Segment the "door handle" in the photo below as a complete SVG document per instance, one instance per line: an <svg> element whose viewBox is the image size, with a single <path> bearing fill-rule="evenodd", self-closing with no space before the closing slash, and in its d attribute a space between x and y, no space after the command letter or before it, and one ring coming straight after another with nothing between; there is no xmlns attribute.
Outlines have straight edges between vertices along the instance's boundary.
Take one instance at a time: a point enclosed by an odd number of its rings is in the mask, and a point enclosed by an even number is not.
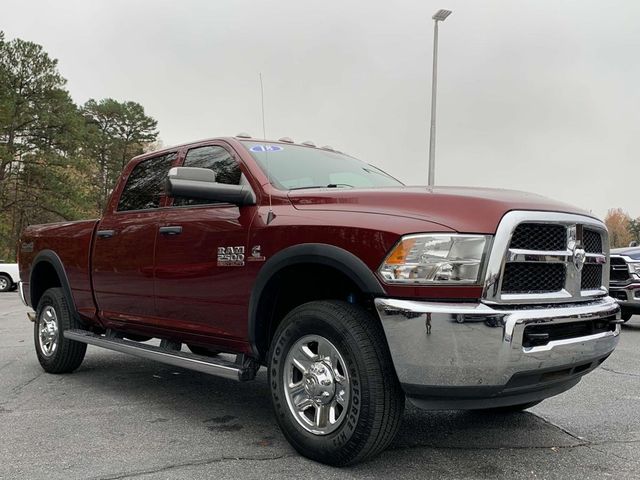
<svg viewBox="0 0 640 480"><path fill-rule="evenodd" d="M110 238L114 236L115 232L114 230L98 230L96 233L97 238L104 238L102 239Z"/></svg>
<svg viewBox="0 0 640 480"><path fill-rule="evenodd" d="M163 226L165 227L160 227L159 230L160 234L167 235L177 235L181 233L182 233L182 226Z"/></svg>

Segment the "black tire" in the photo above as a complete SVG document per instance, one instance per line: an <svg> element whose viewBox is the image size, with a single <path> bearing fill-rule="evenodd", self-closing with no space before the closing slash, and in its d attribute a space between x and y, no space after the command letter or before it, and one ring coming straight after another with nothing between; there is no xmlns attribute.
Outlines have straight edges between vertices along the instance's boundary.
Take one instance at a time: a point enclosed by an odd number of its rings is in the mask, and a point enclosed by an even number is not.
<svg viewBox="0 0 640 480"><path fill-rule="evenodd" d="M313 301L297 307L284 318L274 335L269 354L269 381L276 418L286 438L299 453L313 460L335 466L344 466L357 463L376 455L387 447L394 438L399 428L404 408L405 397L395 372L382 327L376 319L361 307L341 301ZM293 346L307 338L318 336L332 345L341 355L349 376L349 397L342 423L337 422L336 430L325 434L316 434L306 430L295 417L289 406L285 389L285 374L287 357Z"/></svg>
<svg viewBox="0 0 640 480"><path fill-rule="evenodd" d="M0 274L0 292L7 292L11 290L14 284L13 283L12 279L8 276L4 274Z"/></svg>
<svg viewBox="0 0 640 480"><path fill-rule="evenodd" d="M520 404L508 406L482 409L476 411L491 413L502 414L515 413L520 412L539 404L543 401L541 400L536 401Z"/></svg>
<svg viewBox="0 0 640 480"><path fill-rule="evenodd" d="M76 319L65 297L61 288L50 288L44 292L38 304L34 326L34 339L37 356L42 367L46 372L56 374L72 372L79 367L85 356L87 344L66 339L63 334L64 330L75 329L83 329L82 325ZM48 352L45 343L44 347L40 339L40 329L46 322L44 321L45 315L51 323L51 307L54 311L57 328L57 343L55 348Z"/></svg>
<svg viewBox="0 0 640 480"><path fill-rule="evenodd" d="M193 345L188 344L187 346L191 352L197 355L213 357L214 356L216 356L221 352L216 350L201 346Z"/></svg>
<svg viewBox="0 0 640 480"><path fill-rule="evenodd" d="M628 311L622 310L621 315L621 319L625 322L629 321L631 318L633 314L632 313Z"/></svg>

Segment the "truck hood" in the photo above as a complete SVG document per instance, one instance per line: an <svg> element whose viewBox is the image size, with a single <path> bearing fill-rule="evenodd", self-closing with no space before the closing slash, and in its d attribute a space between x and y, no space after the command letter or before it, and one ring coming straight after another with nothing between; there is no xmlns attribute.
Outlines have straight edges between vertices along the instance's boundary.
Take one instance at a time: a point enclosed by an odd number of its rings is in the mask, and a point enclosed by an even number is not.
<svg viewBox="0 0 640 480"><path fill-rule="evenodd" d="M610 253L613 255L620 255L629 257L635 260L640 258L640 247L625 247L619 248L611 249Z"/></svg>
<svg viewBox="0 0 640 480"><path fill-rule="evenodd" d="M460 187L385 187L373 189L338 189L334 188L298 190L289 192L288 196L294 207L300 210L324 210L358 212L407 217L439 224L459 232L491 234L495 233L498 223L507 212L515 210L553 211L593 216L587 212L572 206L534 194L510 190Z"/></svg>

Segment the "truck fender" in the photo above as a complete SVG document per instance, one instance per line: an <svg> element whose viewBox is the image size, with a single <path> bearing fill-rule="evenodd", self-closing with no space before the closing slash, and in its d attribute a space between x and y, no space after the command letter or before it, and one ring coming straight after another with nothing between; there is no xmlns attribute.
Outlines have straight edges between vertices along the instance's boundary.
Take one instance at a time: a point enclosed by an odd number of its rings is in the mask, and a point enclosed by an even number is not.
<svg viewBox="0 0 640 480"><path fill-rule="evenodd" d="M36 310L38 306L35 302L34 281L34 272L36 272L37 266L42 263L47 263L52 267L56 273L68 304L76 316L75 305L67 275L60 257L52 250L45 249L38 253L31 265L29 283L29 300L32 308Z"/></svg>
<svg viewBox="0 0 640 480"><path fill-rule="evenodd" d="M284 268L297 264L308 263L313 263L331 267L347 276L362 292L378 296L385 296L386 293L378 279L368 266L358 257L345 249L328 244L314 243L309 243L292 246L280 251L270 258L259 271L251 295L249 305L248 332L248 338L254 353L258 353L257 341L258 309L263 292L271 278Z"/></svg>

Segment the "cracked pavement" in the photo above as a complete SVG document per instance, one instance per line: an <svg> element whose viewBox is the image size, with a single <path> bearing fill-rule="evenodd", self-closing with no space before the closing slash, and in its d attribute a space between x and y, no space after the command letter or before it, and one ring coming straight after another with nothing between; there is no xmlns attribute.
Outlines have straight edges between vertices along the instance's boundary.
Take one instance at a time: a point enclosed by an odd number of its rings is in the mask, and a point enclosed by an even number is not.
<svg viewBox="0 0 640 480"><path fill-rule="evenodd" d="M578 386L523 413L503 415L457 411L428 413L408 406L399 435L388 450L370 462L346 469L329 468L300 457L283 438L273 418L264 371L255 382L241 384L91 347L82 366L73 375L44 375L33 351L32 327L16 293L0 294L0 479L156 479L215 478L271 479L308 477L339 478L410 478L459 479L463 478L538 479L636 479L640 478L640 317L634 317L624 328L619 347L603 366L584 378Z"/></svg>

